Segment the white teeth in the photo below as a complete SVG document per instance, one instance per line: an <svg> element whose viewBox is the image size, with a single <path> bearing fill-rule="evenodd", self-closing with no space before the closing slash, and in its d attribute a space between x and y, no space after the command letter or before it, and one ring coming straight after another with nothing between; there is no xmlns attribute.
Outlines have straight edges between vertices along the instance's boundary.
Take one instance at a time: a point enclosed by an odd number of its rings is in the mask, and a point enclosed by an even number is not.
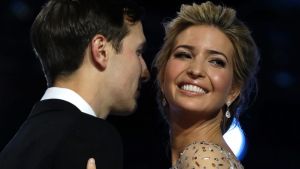
<svg viewBox="0 0 300 169"><path fill-rule="evenodd" d="M197 86L189 84L181 86L181 89L193 92L204 94L207 92L203 91L205 90Z"/></svg>

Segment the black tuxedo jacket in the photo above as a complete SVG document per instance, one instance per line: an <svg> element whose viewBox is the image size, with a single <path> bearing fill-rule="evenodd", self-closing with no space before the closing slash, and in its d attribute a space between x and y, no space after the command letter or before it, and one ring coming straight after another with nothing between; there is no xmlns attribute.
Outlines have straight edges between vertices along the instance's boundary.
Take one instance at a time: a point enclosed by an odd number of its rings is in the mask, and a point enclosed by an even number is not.
<svg viewBox="0 0 300 169"><path fill-rule="evenodd" d="M2 151L0 155L0 169L85 169L88 158L93 157L96 159L96 164L98 169L121 169L123 164L123 152L121 139L117 131L106 121L83 113L73 105L65 101L54 99L39 101L33 108L31 113L14 137Z"/></svg>

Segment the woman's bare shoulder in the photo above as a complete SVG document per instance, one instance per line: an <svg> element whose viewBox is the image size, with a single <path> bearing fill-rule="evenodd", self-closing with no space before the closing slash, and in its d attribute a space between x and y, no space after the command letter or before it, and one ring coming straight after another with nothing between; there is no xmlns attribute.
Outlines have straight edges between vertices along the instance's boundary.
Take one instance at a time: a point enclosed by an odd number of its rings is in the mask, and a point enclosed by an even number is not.
<svg viewBox="0 0 300 169"><path fill-rule="evenodd" d="M243 169L243 167L240 162L236 159L235 155L229 152L217 144L200 141L199 142L195 142L187 146L186 147L182 153L181 152L180 157L177 161L176 164L177 165L172 168L177 169L202 168L208 169L212 168L227 169Z"/></svg>

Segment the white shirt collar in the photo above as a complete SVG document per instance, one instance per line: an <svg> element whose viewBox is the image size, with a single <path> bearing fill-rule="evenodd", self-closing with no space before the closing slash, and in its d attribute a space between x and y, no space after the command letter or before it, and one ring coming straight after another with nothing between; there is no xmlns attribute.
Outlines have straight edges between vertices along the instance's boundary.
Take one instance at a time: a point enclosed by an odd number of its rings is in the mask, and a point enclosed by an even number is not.
<svg viewBox="0 0 300 169"><path fill-rule="evenodd" d="M66 101L72 104L78 108L82 112L93 116L96 117L96 114L90 105L78 94L72 90L65 88L55 87L51 87L47 89L41 100L54 99L58 99Z"/></svg>

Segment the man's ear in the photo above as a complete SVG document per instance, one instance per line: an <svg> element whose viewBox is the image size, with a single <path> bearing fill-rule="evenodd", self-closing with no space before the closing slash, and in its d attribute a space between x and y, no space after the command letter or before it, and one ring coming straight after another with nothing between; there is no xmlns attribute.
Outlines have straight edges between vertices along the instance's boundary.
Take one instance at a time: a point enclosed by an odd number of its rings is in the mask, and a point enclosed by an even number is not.
<svg viewBox="0 0 300 169"><path fill-rule="evenodd" d="M108 52L107 43L108 43L106 38L102 35L98 34L94 36L91 42L91 52L92 56L91 56L94 63L98 68L102 70L106 69L109 57Z"/></svg>

